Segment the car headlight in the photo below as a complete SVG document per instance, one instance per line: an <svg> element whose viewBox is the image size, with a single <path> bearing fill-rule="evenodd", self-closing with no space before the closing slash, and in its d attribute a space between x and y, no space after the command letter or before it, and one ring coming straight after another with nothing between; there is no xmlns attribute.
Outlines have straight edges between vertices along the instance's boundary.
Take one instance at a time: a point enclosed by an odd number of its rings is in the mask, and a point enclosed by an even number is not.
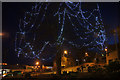
<svg viewBox="0 0 120 80"><path fill-rule="evenodd" d="M5 75L7 74L3 74L3 77L7 76Z"/></svg>

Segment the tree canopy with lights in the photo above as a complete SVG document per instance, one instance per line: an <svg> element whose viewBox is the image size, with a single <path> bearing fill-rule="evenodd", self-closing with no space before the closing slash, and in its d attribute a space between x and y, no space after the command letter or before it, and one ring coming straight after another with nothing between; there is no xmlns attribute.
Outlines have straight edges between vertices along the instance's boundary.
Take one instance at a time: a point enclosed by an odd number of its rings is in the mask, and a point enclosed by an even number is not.
<svg viewBox="0 0 120 80"><path fill-rule="evenodd" d="M20 19L19 26L19 30L16 34L15 41L15 50L18 55L18 58L21 54L25 56L25 57L32 58L36 58L46 61L44 60L49 60L53 57L54 57L56 52L53 51L56 46L57 45L61 45L68 44L72 46L81 50L82 48L86 47L86 49L91 50L95 50L99 51L99 52L104 50L106 46L105 45L106 38L105 31L99 6L98 4L94 5L96 6L96 8L91 10L87 9L84 9L81 2L74 2L76 3L70 2L53 3L47 2L49 3L40 2L42 3L34 3L36 4L32 6L32 10L30 11L26 11L23 18ZM46 55L49 54L49 58L45 58L45 56L40 56L44 54ZM82 4L85 5L85 4L86 3Z"/></svg>

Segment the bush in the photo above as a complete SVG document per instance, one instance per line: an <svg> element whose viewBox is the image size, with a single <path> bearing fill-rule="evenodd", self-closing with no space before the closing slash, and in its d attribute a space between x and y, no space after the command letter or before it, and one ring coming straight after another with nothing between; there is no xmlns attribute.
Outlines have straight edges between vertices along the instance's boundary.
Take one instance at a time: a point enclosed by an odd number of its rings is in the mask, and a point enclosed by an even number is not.
<svg viewBox="0 0 120 80"><path fill-rule="evenodd" d="M104 72L104 69L99 67L95 65L95 66L90 67L89 65L88 69L88 72Z"/></svg>
<svg viewBox="0 0 120 80"><path fill-rule="evenodd" d="M98 68L97 67L96 72L103 72L104 71L103 68Z"/></svg>
<svg viewBox="0 0 120 80"><path fill-rule="evenodd" d="M25 78L30 78L31 77L30 73L26 73L25 76Z"/></svg>
<svg viewBox="0 0 120 80"><path fill-rule="evenodd" d="M67 74L67 71L63 71L63 74Z"/></svg>
<svg viewBox="0 0 120 80"><path fill-rule="evenodd" d="M108 64L110 65L106 66L105 67L108 72L115 72L120 70L120 65L119 61L115 61Z"/></svg>

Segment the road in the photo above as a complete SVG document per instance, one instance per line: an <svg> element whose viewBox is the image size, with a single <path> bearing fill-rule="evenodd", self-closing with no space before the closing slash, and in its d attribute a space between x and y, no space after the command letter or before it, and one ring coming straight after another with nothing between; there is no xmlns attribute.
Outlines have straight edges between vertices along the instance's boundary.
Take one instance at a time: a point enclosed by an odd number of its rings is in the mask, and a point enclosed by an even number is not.
<svg viewBox="0 0 120 80"><path fill-rule="evenodd" d="M75 67L70 67L62 69L60 70L62 71L61 74L63 74L63 71L67 71L67 73L72 72L77 72L77 68L81 66L73 66ZM56 74L56 71L52 71L54 72L47 72L39 73L41 72L31 73L31 76L37 76L41 74Z"/></svg>

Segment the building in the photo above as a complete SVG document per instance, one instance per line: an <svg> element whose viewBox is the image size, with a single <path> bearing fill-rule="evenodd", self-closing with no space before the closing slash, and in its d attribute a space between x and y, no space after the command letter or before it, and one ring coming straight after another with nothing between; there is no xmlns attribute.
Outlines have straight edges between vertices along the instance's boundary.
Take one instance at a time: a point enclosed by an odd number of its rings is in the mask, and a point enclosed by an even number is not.
<svg viewBox="0 0 120 80"><path fill-rule="evenodd" d="M27 72L31 72L33 70L27 65L20 65L18 64L14 65L10 65L6 63L0 63L1 66L2 64L2 69L0 69L0 74L4 74L10 72L18 71Z"/></svg>
<svg viewBox="0 0 120 80"><path fill-rule="evenodd" d="M120 60L120 26L117 27L118 38L119 42L118 47L118 52L119 58Z"/></svg>
<svg viewBox="0 0 120 80"><path fill-rule="evenodd" d="M116 45L109 45L108 47L108 51L106 53L106 63L108 66L109 63L117 60L118 61L120 61L120 48L119 44L114 44Z"/></svg>
<svg viewBox="0 0 120 80"><path fill-rule="evenodd" d="M107 54L106 55L106 64L110 64L108 63L118 60L120 60L118 55L118 51L116 50L111 52Z"/></svg>
<svg viewBox="0 0 120 80"><path fill-rule="evenodd" d="M119 26L113 31L114 39L115 42L114 43L116 44L112 45L108 45L108 51L105 53L107 53L106 56L106 64L109 64L110 62L118 60L119 62L120 58L120 27ZM119 42L117 42L117 36L119 37L118 38ZM116 35L116 34L117 34L117 35Z"/></svg>
<svg viewBox="0 0 120 80"><path fill-rule="evenodd" d="M63 54L61 58L61 68L65 68L75 66L75 62L71 55L64 53ZM53 70L56 70L56 58L53 62Z"/></svg>

